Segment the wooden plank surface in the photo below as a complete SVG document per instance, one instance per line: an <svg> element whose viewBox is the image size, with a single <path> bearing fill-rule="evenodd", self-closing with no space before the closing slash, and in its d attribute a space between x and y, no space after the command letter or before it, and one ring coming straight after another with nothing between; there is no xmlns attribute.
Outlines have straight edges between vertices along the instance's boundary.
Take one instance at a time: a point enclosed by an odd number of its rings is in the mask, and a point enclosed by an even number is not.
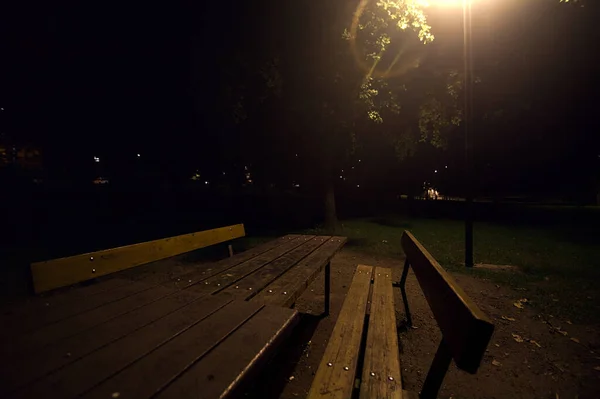
<svg viewBox="0 0 600 399"><path fill-rule="evenodd" d="M209 278L225 271L233 267L248 261L291 241L295 240L300 235L287 235L254 247L229 258L224 259L209 265L202 265L198 270L178 276L167 283L168 286L179 288L184 288L205 280Z"/></svg>
<svg viewBox="0 0 600 399"><path fill-rule="evenodd" d="M57 342L40 350L35 351L24 356L16 357L10 362L6 361L0 363L2 367L0 375L0 394L12 391L36 380L51 372L74 362L98 349L111 343L177 310L198 299L199 296L191 292L179 291L160 300L138 309L134 312L122 315L98 326ZM225 303L230 300L224 297L219 299ZM209 298L204 300L214 301Z"/></svg>
<svg viewBox="0 0 600 399"><path fill-rule="evenodd" d="M323 357L310 390L308 397L312 399L321 398L331 398L346 399L350 398L352 393L364 324L367 304L371 282L372 267L359 265L356 271Z"/></svg>
<svg viewBox="0 0 600 399"><path fill-rule="evenodd" d="M216 348L190 367L163 390L157 397L178 399L195 398L215 399L229 397L239 397L241 384L252 378L269 357L297 323L298 313L294 310L275 307L265 307L253 317L226 339Z"/></svg>
<svg viewBox="0 0 600 399"><path fill-rule="evenodd" d="M317 236L316 239L323 240L324 244L315 251L295 265L293 268L271 283L249 300L269 305L282 306L287 307L291 306L317 276L322 272L324 267L343 246L347 240L345 237L339 237L335 236L330 238Z"/></svg>
<svg viewBox="0 0 600 399"><path fill-rule="evenodd" d="M401 239L403 249L410 265L415 274L430 307L441 330L445 341L458 367L470 373L476 372L490 340L494 327L489 319L472 301L454 280L416 239L410 232L405 231Z"/></svg>
<svg viewBox="0 0 600 399"><path fill-rule="evenodd" d="M370 313L360 390L360 399L402 399L401 373L394 301L392 286L392 271L388 268L376 267L373 274L373 288L371 300Z"/></svg>
<svg viewBox="0 0 600 399"><path fill-rule="evenodd" d="M87 297L83 300L75 300L55 306L51 303L38 311L20 315L11 320L9 325L2 331L3 335L6 334L13 336L31 331L42 327L93 309L112 302L117 301L148 289L153 286L142 282L130 282L130 283L116 288Z"/></svg>
<svg viewBox="0 0 600 399"><path fill-rule="evenodd" d="M260 255L238 265L202 281L194 283L186 289L203 294L212 294L220 291L239 280L255 272L269 263L300 246L306 243L302 236L297 237L283 244Z"/></svg>
<svg viewBox="0 0 600 399"><path fill-rule="evenodd" d="M262 267L253 273L237 281L232 285L222 291L233 296L237 299L243 300L253 296L267 285L274 281L307 256L324 244L329 237L313 237L308 236L299 239L306 241L305 243Z"/></svg>
<svg viewBox="0 0 600 399"><path fill-rule="evenodd" d="M0 309L0 326L10 322L10 318L17 318L22 315L40 310L47 306L56 306L76 300L80 300L89 296L110 290L129 283L130 280L118 278L109 278L103 281L93 282L86 286L75 286L29 298L15 303L4 304Z"/></svg>
<svg viewBox="0 0 600 399"><path fill-rule="evenodd" d="M14 394L14 398L37 398L46 397L50 391L56 398L71 398L84 394L92 388L126 368L167 343L230 303L230 298L223 297L212 297L192 303L167 316L131 333L124 337L46 376Z"/></svg>
<svg viewBox="0 0 600 399"><path fill-rule="evenodd" d="M260 305L239 301L231 303L179 335L131 366L101 384L86 394L84 398L109 398L113 392L119 392L122 397L149 398L174 379L184 370L192 365L251 318L261 309Z"/></svg>
<svg viewBox="0 0 600 399"><path fill-rule="evenodd" d="M47 325L30 333L17 336L12 338L10 345L12 351L19 352L18 356L24 356L28 353L38 351L42 348L54 342L77 334L94 327L119 316L135 310L154 301L158 300L174 292L174 290L160 286L156 286L117 301L111 302L107 304L52 324Z"/></svg>
<svg viewBox="0 0 600 399"><path fill-rule="evenodd" d="M115 248L41 262L32 263L31 268L35 292L38 293L69 285L140 265L230 240L244 236L245 232L242 224L230 226L146 242Z"/></svg>

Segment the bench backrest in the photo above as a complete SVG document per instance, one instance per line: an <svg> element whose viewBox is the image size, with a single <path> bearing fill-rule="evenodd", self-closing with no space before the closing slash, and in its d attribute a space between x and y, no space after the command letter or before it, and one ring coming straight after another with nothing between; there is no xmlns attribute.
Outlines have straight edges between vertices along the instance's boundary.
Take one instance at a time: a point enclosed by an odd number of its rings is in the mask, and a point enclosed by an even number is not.
<svg viewBox="0 0 600 399"><path fill-rule="evenodd" d="M225 227L150 241L131 245L35 263L30 264L35 292L38 293L92 279L101 276L202 248L245 236L244 224L239 224Z"/></svg>
<svg viewBox="0 0 600 399"><path fill-rule="evenodd" d="M484 313L475 305L453 279L417 240L410 232L405 231L401 239L403 249L408 261L414 272L442 333L443 339L452 357L459 368L471 373L476 373L493 332L494 326Z"/></svg>

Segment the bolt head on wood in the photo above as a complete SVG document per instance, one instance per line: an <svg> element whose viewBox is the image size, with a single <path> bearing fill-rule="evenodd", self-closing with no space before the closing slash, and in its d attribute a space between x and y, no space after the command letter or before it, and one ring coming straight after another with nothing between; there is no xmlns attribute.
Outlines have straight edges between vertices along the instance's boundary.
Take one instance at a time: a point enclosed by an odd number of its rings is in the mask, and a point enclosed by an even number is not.
<svg viewBox="0 0 600 399"><path fill-rule="evenodd" d="M271 293L274 291L271 289L269 289L268 292Z"/></svg>
<svg viewBox="0 0 600 399"><path fill-rule="evenodd" d="M90 261L94 261L94 257L92 255L90 258Z"/></svg>
<svg viewBox="0 0 600 399"><path fill-rule="evenodd" d="M96 269L92 269L92 273L96 273Z"/></svg>
<svg viewBox="0 0 600 399"><path fill-rule="evenodd" d="M388 380L392 381L395 379L391 376L388 376Z"/></svg>
<svg viewBox="0 0 600 399"><path fill-rule="evenodd" d="M248 290L252 290L252 287L249 287Z"/></svg>
<svg viewBox="0 0 600 399"><path fill-rule="evenodd" d="M285 295L287 295L287 292L285 291L282 293Z"/></svg>
<svg viewBox="0 0 600 399"><path fill-rule="evenodd" d="M349 367L348 366L344 366L344 370L347 371L349 370Z"/></svg>
<svg viewBox="0 0 600 399"><path fill-rule="evenodd" d="M375 373L374 372L370 372L370 376L374 377L375 375Z"/></svg>
<svg viewBox="0 0 600 399"><path fill-rule="evenodd" d="M333 364L330 362L328 362L327 365L328 367L332 367Z"/></svg>

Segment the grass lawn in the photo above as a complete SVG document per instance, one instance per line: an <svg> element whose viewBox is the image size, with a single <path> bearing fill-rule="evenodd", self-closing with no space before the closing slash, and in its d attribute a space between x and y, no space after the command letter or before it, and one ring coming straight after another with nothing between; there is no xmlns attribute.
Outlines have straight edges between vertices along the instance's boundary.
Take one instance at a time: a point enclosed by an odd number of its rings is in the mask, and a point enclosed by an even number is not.
<svg viewBox="0 0 600 399"><path fill-rule="evenodd" d="M481 269L467 270L464 266L464 225L462 221L435 219L412 219L396 217L370 219L343 220L341 231L336 234L349 237L348 247L375 255L395 257L402 256L400 238L404 230L410 230L447 270L470 274L526 290L522 295L528 297L540 311L558 316L569 317L575 322L600 323L600 308L596 302L600 297L599 281L600 272L600 226L574 226L566 224L558 224L542 226L512 225L481 223L475 224L475 238L474 247L476 263L518 266L519 271L493 271ZM326 234L321 228L308 231L317 234Z"/></svg>

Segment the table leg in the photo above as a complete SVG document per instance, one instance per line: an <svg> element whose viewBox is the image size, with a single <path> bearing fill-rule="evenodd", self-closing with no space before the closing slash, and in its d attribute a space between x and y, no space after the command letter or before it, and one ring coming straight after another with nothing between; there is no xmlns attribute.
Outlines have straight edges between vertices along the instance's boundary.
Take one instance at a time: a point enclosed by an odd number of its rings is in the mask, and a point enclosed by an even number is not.
<svg viewBox="0 0 600 399"><path fill-rule="evenodd" d="M330 311L330 282L331 278L330 275L331 273L330 268L330 263L329 261L325 267L325 273L324 278L325 276L324 296L325 300L324 305L324 311L323 316L328 316Z"/></svg>

